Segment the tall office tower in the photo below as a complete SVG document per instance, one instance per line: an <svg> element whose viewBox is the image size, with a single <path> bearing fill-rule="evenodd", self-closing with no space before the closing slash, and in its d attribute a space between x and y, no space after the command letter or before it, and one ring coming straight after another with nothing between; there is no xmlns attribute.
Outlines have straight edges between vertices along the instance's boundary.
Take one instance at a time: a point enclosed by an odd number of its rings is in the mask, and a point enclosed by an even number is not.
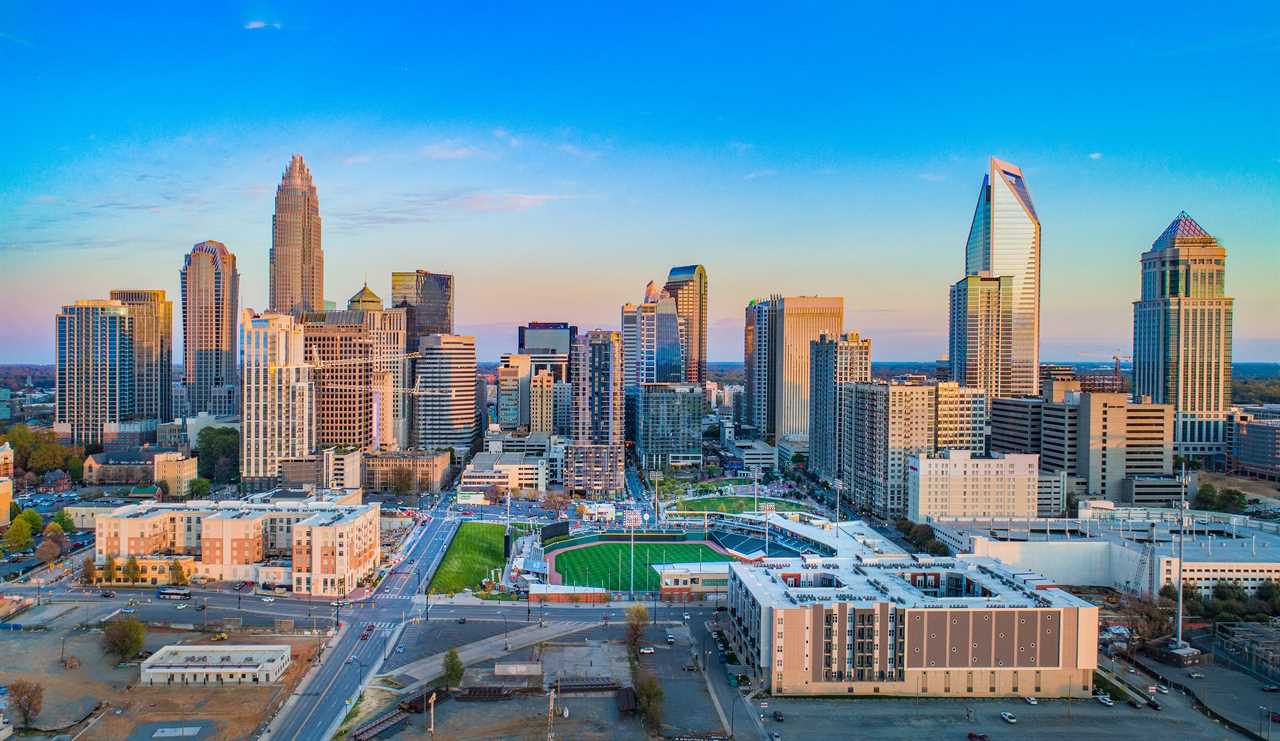
<svg viewBox="0 0 1280 741"><path fill-rule="evenodd" d="M104 426L133 418L135 396L133 386L134 378L133 320L125 304L114 300L83 300L64 306L56 318L56 375L54 428L59 437L84 446L102 444Z"/></svg>
<svg viewBox="0 0 1280 741"><path fill-rule="evenodd" d="M986 452L986 439L989 426L988 401L986 394L979 389L965 387L953 381L935 384L936 401L935 406L935 449L940 450L965 450L980 454Z"/></svg>
<svg viewBox="0 0 1280 741"><path fill-rule="evenodd" d="M871 381L871 340L853 332L837 337L825 333L811 343L810 376L809 455L809 469L824 480L833 481L841 478L840 456L844 406L840 401L840 394L851 392L847 384Z"/></svg>
<svg viewBox="0 0 1280 741"><path fill-rule="evenodd" d="M529 389L529 433L545 433L550 434L554 432L554 389L555 381L551 372L545 370L537 372L530 380Z"/></svg>
<svg viewBox="0 0 1280 741"><path fill-rule="evenodd" d="M951 287L950 302L950 379L969 387L980 389L991 399L1015 394L1005 394L1005 387L1011 383L1009 372L1012 366L1012 278L1008 276L994 277L987 273L966 276Z"/></svg>
<svg viewBox="0 0 1280 741"><path fill-rule="evenodd" d="M421 338L434 334L452 335L454 331L454 276L449 274L433 273L423 270L410 272L393 272L391 277L392 283L392 307L408 309L407 348L410 352L418 351Z"/></svg>
<svg viewBox="0 0 1280 741"><path fill-rule="evenodd" d="M589 494L613 493L623 490L624 436L624 375L621 337L619 332L596 329L576 339L571 356L571 374L573 378L573 442L566 451L565 478L566 488L574 492Z"/></svg>
<svg viewBox="0 0 1280 741"><path fill-rule="evenodd" d="M647 383L641 386L638 408L638 433L636 443L636 454L644 471L662 471L669 467L676 468L702 465L702 434L703 400L701 386L691 383Z"/></svg>
<svg viewBox="0 0 1280 741"><path fill-rule="evenodd" d="M432 334L422 338L418 358L415 363L416 375L417 412L415 427L418 447L426 450L451 449L458 464L467 460L479 436L477 397L477 362L474 336Z"/></svg>
<svg viewBox="0 0 1280 741"><path fill-rule="evenodd" d="M905 515L908 486L908 462L912 455L936 453L936 388L930 385L895 383L854 383L847 398L850 434L845 443L847 486L854 502L861 509L884 519L891 520Z"/></svg>
<svg viewBox="0 0 1280 741"><path fill-rule="evenodd" d="M707 316L708 296L708 284L706 271L702 265L690 265L671 268L663 291L675 300L679 316L685 320L686 332L684 343L684 381L700 383L706 380L707 344L708 320Z"/></svg>
<svg viewBox="0 0 1280 741"><path fill-rule="evenodd" d="M966 247L965 274L970 275L1009 276L1011 280L1010 341L1010 365L1007 373L1008 383L1000 392L1007 396L1029 396L1038 394L1041 226L1020 168L992 157L990 161L990 173L984 177Z"/></svg>
<svg viewBox="0 0 1280 741"><path fill-rule="evenodd" d="M513 430L519 428L528 428L530 423L530 401L532 372L532 357L524 354L503 354L497 370L497 422L504 430Z"/></svg>
<svg viewBox="0 0 1280 741"><path fill-rule="evenodd" d="M404 417L400 402L404 379L403 347L406 321L404 309L384 310L380 299L366 286L351 298L345 311L308 312L302 315L305 357L313 366L316 438L319 447L336 446L373 451L395 448L400 444Z"/></svg>
<svg viewBox="0 0 1280 741"><path fill-rule="evenodd" d="M773 381L774 434L777 441L788 436L805 437L809 431L810 393L810 343L824 334L835 336L840 334L843 322L843 297L822 297L798 296L781 298L770 338L772 355L770 373L776 377Z"/></svg>
<svg viewBox="0 0 1280 741"><path fill-rule="evenodd" d="M316 445L315 405L312 367L304 358L304 328L292 315L267 312L261 314L247 307L240 315L241 381L241 479L250 490L268 489L277 484L281 460L306 458L314 453Z"/></svg>
<svg viewBox="0 0 1280 741"><path fill-rule="evenodd" d="M133 329L134 415L138 419L166 422L172 420L172 346L173 304L166 298L164 290L112 290L108 298L124 303L132 320Z"/></svg>
<svg viewBox="0 0 1280 741"><path fill-rule="evenodd" d="M195 245L185 259L180 275L183 328L183 356L184 384L187 396L187 413L193 416L202 412L229 413L230 409L216 409L213 402L216 389L219 397L235 397L237 382L237 318L239 293L239 276L234 255L220 242L206 241Z"/></svg>
<svg viewBox="0 0 1280 741"><path fill-rule="evenodd" d="M532 322L518 327L518 352L523 354L546 353L558 353L566 356L570 354L573 343L577 336L577 327L564 322Z"/></svg>
<svg viewBox="0 0 1280 741"><path fill-rule="evenodd" d="M776 324L777 312L782 297L775 295L766 300L751 300L746 307L744 314L744 332L745 408L746 418L741 423L753 426L761 437L771 438L774 431L773 406L775 373L771 371L773 360L772 347L773 329Z"/></svg>
<svg viewBox="0 0 1280 741"><path fill-rule="evenodd" d="M680 382L684 377L683 338L688 325L677 312L676 301L664 293L655 295L655 285L651 282L646 292L646 302L641 304L624 304L621 309L621 319L626 401L626 419L627 439L635 441L637 432L637 412L640 389L643 384Z"/></svg>
<svg viewBox="0 0 1280 741"><path fill-rule="evenodd" d="M1225 272L1226 250L1184 211L1179 214L1141 257L1142 276L1141 299L1134 303L1133 398L1148 396L1156 403L1174 406L1175 445L1178 455L1220 455L1224 453L1224 421L1231 404L1231 380L1233 299L1225 295Z"/></svg>
<svg viewBox="0 0 1280 741"><path fill-rule="evenodd" d="M270 253L269 300L270 312L324 311L324 269L320 219L317 193L310 172L302 156L295 153L284 173L276 194L272 245Z"/></svg>
<svg viewBox="0 0 1280 741"><path fill-rule="evenodd" d="M554 381L552 395L553 434L561 436L571 436L573 429L573 385L568 381Z"/></svg>

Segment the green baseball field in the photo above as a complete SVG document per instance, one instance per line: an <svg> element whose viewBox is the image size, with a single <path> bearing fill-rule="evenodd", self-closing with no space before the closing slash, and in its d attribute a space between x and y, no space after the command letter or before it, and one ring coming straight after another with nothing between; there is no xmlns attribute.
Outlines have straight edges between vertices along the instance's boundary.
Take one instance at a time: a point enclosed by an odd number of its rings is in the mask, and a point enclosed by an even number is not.
<svg viewBox="0 0 1280 741"><path fill-rule="evenodd" d="M465 588L478 589L481 580L488 576L491 569L503 567L503 540L504 526L500 524L473 522L466 522L461 524L432 580L429 588L434 593L459 593Z"/></svg>
<svg viewBox="0 0 1280 741"><path fill-rule="evenodd" d="M627 543L601 543L581 548L564 551L555 556L555 570L561 575L561 583L566 585L595 587L626 591L631 587L631 545ZM634 583L636 591L656 591L659 586L658 574L650 567L656 563L720 562L733 560L731 556L724 555L705 545L694 543L636 543L634 553Z"/></svg>

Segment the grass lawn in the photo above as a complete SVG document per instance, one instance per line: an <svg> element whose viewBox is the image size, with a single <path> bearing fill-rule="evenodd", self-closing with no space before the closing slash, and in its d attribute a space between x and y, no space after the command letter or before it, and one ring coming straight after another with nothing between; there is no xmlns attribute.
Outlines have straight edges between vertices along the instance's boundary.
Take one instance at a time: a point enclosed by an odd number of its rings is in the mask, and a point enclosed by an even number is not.
<svg viewBox="0 0 1280 741"><path fill-rule="evenodd" d="M691 500L682 500L677 508L687 511L700 511L730 513L735 514L755 510L755 497L713 497ZM809 508L797 502L783 500L767 499L761 496L760 501L761 506L767 503L772 503L777 511L808 511Z"/></svg>
<svg viewBox="0 0 1280 741"><path fill-rule="evenodd" d="M562 552L556 556L555 565L563 584L625 590L630 587L631 547L629 543L602 543L583 548ZM659 586L658 574L650 567L653 563L677 562L713 562L732 561L731 557L721 554L702 544L690 543L637 543L635 547L634 582L636 591L656 591Z"/></svg>
<svg viewBox="0 0 1280 741"><path fill-rule="evenodd" d="M491 569L503 567L503 525L494 523L466 522L461 524L430 584L430 590L436 593L457 593L466 588L478 589L481 580L489 575Z"/></svg>

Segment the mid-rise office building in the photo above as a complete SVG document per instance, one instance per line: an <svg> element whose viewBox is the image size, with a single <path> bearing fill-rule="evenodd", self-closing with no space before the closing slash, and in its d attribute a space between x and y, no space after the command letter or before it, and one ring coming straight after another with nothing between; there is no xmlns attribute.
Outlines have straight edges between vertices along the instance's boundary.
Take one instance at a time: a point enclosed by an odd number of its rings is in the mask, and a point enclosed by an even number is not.
<svg viewBox="0 0 1280 741"><path fill-rule="evenodd" d="M497 370L497 386L496 421L504 429L528 428L530 422L530 402L532 371L531 356L520 354L503 354Z"/></svg>
<svg viewBox="0 0 1280 741"><path fill-rule="evenodd" d="M950 300L950 365L949 379L982 391L991 399L1006 395L1005 387L1013 388L1012 369L1012 326L1013 292L1011 276L993 276L988 273L967 276L952 286Z"/></svg>
<svg viewBox="0 0 1280 741"><path fill-rule="evenodd" d="M984 177L966 245L965 275L972 276L1008 277L1011 306L1009 313L1009 367L1001 374L1005 379L999 393L1008 396L1035 395L1038 391L1040 317L1041 225L1022 172L1018 167L993 157L990 161L990 171ZM957 381L968 384L967 378L952 377ZM953 354L953 372L959 370Z"/></svg>
<svg viewBox="0 0 1280 741"><path fill-rule="evenodd" d="M305 458L312 455L316 447L315 398L312 365L306 362L304 354L304 332L302 324L290 315L244 309L240 319L242 364L241 457L241 481L251 490L268 489L276 485L281 460Z"/></svg>
<svg viewBox="0 0 1280 741"><path fill-rule="evenodd" d="M529 394L529 433L554 433L554 377L550 371L543 370L537 373L530 379Z"/></svg>
<svg viewBox="0 0 1280 741"><path fill-rule="evenodd" d="M556 381L553 385L552 396L553 434L561 436L570 436L573 432L573 385L567 381Z"/></svg>
<svg viewBox="0 0 1280 741"><path fill-rule="evenodd" d="M671 268L663 292L675 300L677 313L684 320L685 332L682 337L684 369L684 382L701 383L706 380L708 316L708 283L706 271L702 265L688 265Z"/></svg>
<svg viewBox="0 0 1280 741"><path fill-rule="evenodd" d="M658 294L655 284L651 283L647 286L645 302L641 304L624 304L621 309L621 320L626 401L625 408L627 439L634 441L638 433L638 405L642 385L650 383L672 383L682 381L686 371L683 359L687 321L677 313L677 301L664 293Z"/></svg>
<svg viewBox="0 0 1280 741"><path fill-rule="evenodd" d="M669 467L701 466L702 460L702 433L703 401L700 386L689 383L654 383L642 385L638 400L638 434L636 442L636 452L642 468L647 471L661 471Z"/></svg>
<svg viewBox="0 0 1280 741"><path fill-rule="evenodd" d="M82 300L63 307L55 320L56 370L54 428L59 437L83 446L103 444L104 426L118 424L134 417L134 381L133 320L126 305L116 300Z"/></svg>
<svg viewBox="0 0 1280 741"><path fill-rule="evenodd" d="M416 375L415 391L417 404L415 425L417 446L427 450L450 449L459 463L465 462L476 445L480 432L477 402L477 369L475 339L469 336L435 334L422 338L415 367Z"/></svg>
<svg viewBox="0 0 1280 741"><path fill-rule="evenodd" d="M575 341L571 358L573 393L573 441L566 452L565 484L568 491L592 495L617 492L623 490L624 440L624 374L621 335L616 331L593 330Z"/></svg>
<svg viewBox="0 0 1280 741"><path fill-rule="evenodd" d="M524 354L551 353L568 356L577 337L577 327L566 322L532 322L518 327L518 352ZM562 377L557 377L557 380L567 380Z"/></svg>
<svg viewBox="0 0 1280 741"><path fill-rule="evenodd" d="M414 353L419 349L421 338L434 334L452 335L454 330L454 277L449 274L433 273L423 270L408 272L393 272L391 277L392 285L392 307L406 309L406 349Z"/></svg>
<svg viewBox="0 0 1280 741"><path fill-rule="evenodd" d="M940 517L980 517L1025 519L1038 516L1040 476L1038 454L997 453L985 457L966 450L947 450L936 454L918 454L910 459L908 465L908 501L907 518L919 524Z"/></svg>
<svg viewBox="0 0 1280 741"><path fill-rule="evenodd" d="M301 155L294 154L284 173L276 194L269 268L269 308L270 312L289 313L297 311L324 311L324 269L321 227L317 193L310 171Z"/></svg>
<svg viewBox="0 0 1280 741"><path fill-rule="evenodd" d="M1233 301L1225 292L1226 250L1185 212L1181 212L1141 257L1142 277L1141 298L1134 303L1133 398L1145 398L1174 407L1174 440L1177 454L1196 456L1225 454L1225 418L1231 406L1231 380Z"/></svg>
<svg viewBox="0 0 1280 741"><path fill-rule="evenodd" d="M461 474L458 491L462 493L535 495L546 492L548 480L548 463L546 458L514 452L503 453L481 452L474 456Z"/></svg>
<svg viewBox="0 0 1280 741"><path fill-rule="evenodd" d="M839 480L841 476L840 456L844 408L840 400L841 394L850 393L849 384L871 381L871 340L853 332L838 337L824 334L811 343L810 375L809 452L809 469L824 480L831 481Z"/></svg>
<svg viewBox="0 0 1280 741"><path fill-rule="evenodd" d="M227 414L238 407L235 388L238 382L237 367L237 313L239 309L239 279L235 255L222 243L210 240L195 245L185 257L180 276L182 314L184 387L186 395L186 405L182 414L174 413L175 417L195 416L201 413Z"/></svg>

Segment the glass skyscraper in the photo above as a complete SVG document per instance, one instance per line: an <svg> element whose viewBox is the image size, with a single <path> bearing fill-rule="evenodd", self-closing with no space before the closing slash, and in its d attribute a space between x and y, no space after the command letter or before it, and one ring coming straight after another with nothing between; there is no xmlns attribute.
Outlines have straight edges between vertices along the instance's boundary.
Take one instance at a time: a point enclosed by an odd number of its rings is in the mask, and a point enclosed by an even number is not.
<svg viewBox="0 0 1280 741"><path fill-rule="evenodd" d="M984 275L996 278L1007 275L1011 279L1008 335L1009 363L998 386L1002 395L1010 396L1037 395L1039 370L1041 226L1021 170L1016 166L993 157L990 161L990 172L984 177L966 246L965 274L970 276ZM985 346L999 346L1001 341L980 343ZM952 358L953 368L958 361L964 366L968 362Z"/></svg>

